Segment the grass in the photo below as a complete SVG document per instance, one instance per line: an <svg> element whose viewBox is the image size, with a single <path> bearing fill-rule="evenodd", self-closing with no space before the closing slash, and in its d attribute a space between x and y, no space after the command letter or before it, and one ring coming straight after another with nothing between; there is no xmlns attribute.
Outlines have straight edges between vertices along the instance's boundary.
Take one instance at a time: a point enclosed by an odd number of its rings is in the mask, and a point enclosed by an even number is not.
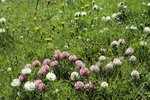
<svg viewBox="0 0 150 100"><path fill-rule="evenodd" d="M0 2L0 18L3 17L7 20L5 24L0 26L0 28L5 28L6 32L0 35L0 97L5 100L18 99L34 99L32 98L48 100L49 99L61 99L59 100L68 99L96 99L109 99L116 100L141 99L148 100L150 96L149 92L150 80L149 81L150 75L150 61L149 63L150 57L150 44L149 35L143 32L141 24L150 27L150 15L148 14L149 8L143 5L142 6L142 2L148 2L148 0L123 0L128 7L126 11L126 15L127 17L125 21L121 21L121 24L114 20L112 20L109 22L104 22L100 19L104 16L110 16L114 13L119 11L118 4L122 0L95 0L95 2L98 6L103 8L103 10L97 12L92 9L92 0L79 0L65 1L64 8L62 2L56 0L56 3L52 3L48 4L47 0L5 0L7 1L3 3ZM88 68L94 64L98 61L99 56L104 55L110 59L102 64L100 72L96 75L92 74L87 78L83 79L84 82L88 82L90 80L97 85L97 89L92 91L79 90L75 90L73 87L74 82L69 80L68 79L66 83L65 80L61 79L54 82L47 82L47 88L44 93L40 93L36 91L31 93L31 94L23 90L22 88L18 89L14 89L10 84L12 80L18 76L21 70L25 64L30 63L36 59L38 59L42 62L45 58L49 58L53 59L53 54L56 49L63 51L67 51L71 54L74 54L81 59L82 59ZM120 56L124 56L123 65L108 76L106 74L104 68L107 63L115 58L122 57ZM129 47L133 47L135 51L134 55L137 57L137 61L134 65L128 62L128 57L125 56L124 51ZM90 7L83 9L89 14L78 19L77 20L74 16L75 12L82 11L80 8L86 4L90 4ZM120 38L125 39L127 45L123 45L115 49L110 46L110 43L115 40ZM130 74L136 68L140 73L140 78L137 80L133 80ZM100 83L103 81L107 81L109 83L109 87L107 91L103 91L100 87ZM125 29L126 26L131 26L134 25L139 29L134 31ZM139 41L146 41L148 46L141 46ZM104 54L100 52L100 48L105 48L108 50ZM19 97L17 94L18 90L22 93L23 97ZM58 88L60 92L53 94L52 90L53 91ZM102 33L98 31L105 29L103 28L108 28L108 30ZM8 67L12 68L12 72L7 72ZM75 66L73 65L69 65L66 63L61 66ZM38 5L37 1L39 1Z"/></svg>

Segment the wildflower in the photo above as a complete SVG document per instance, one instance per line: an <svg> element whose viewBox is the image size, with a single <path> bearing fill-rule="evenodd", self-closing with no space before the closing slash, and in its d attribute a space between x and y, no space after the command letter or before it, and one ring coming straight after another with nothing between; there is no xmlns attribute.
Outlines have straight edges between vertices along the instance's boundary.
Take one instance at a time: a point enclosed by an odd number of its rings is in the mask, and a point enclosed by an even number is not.
<svg viewBox="0 0 150 100"><path fill-rule="evenodd" d="M146 5L149 7L150 7L150 2Z"/></svg>
<svg viewBox="0 0 150 100"><path fill-rule="evenodd" d="M108 83L106 82L102 82L101 84L101 88L105 89L108 88Z"/></svg>
<svg viewBox="0 0 150 100"><path fill-rule="evenodd" d="M119 60L121 59L115 58L113 61L114 66L118 66L122 65L122 62Z"/></svg>
<svg viewBox="0 0 150 100"><path fill-rule="evenodd" d="M115 13L113 14L112 15L112 19L116 19L118 15Z"/></svg>
<svg viewBox="0 0 150 100"><path fill-rule="evenodd" d="M21 85L21 83L19 79L13 79L12 83L11 81L11 86L16 87Z"/></svg>
<svg viewBox="0 0 150 100"><path fill-rule="evenodd" d="M92 8L95 10L99 9L98 8L98 7L95 3L95 6L94 4Z"/></svg>
<svg viewBox="0 0 150 100"><path fill-rule="evenodd" d="M100 63L101 61L105 61L106 59L106 57L104 56L100 56L99 59Z"/></svg>
<svg viewBox="0 0 150 100"><path fill-rule="evenodd" d="M125 53L126 55L130 55L134 53L134 49L130 47L127 49L126 49Z"/></svg>
<svg viewBox="0 0 150 100"><path fill-rule="evenodd" d="M90 68L90 71L94 72L98 72L100 70L98 66L94 65L93 64Z"/></svg>
<svg viewBox="0 0 150 100"><path fill-rule="evenodd" d="M83 89L84 87L84 83L81 81L77 81L74 86L76 90L77 89Z"/></svg>
<svg viewBox="0 0 150 100"><path fill-rule="evenodd" d="M26 64L25 67L30 68L31 68L31 64Z"/></svg>
<svg viewBox="0 0 150 100"><path fill-rule="evenodd" d="M41 68L45 69L47 72L49 70L49 66L47 65L43 65Z"/></svg>
<svg viewBox="0 0 150 100"><path fill-rule="evenodd" d="M135 26L131 26L130 29L132 30L136 30L139 29Z"/></svg>
<svg viewBox="0 0 150 100"><path fill-rule="evenodd" d="M75 15L75 17L80 17L81 13L80 12L76 12Z"/></svg>
<svg viewBox="0 0 150 100"><path fill-rule="evenodd" d="M7 67L7 72L9 72L13 69L10 67L8 69Z"/></svg>
<svg viewBox="0 0 150 100"><path fill-rule="evenodd" d="M77 60L75 63L78 69L79 68L85 67L85 65L81 60Z"/></svg>
<svg viewBox="0 0 150 100"><path fill-rule="evenodd" d="M33 20L36 21L37 19L37 17L34 17Z"/></svg>
<svg viewBox="0 0 150 100"><path fill-rule="evenodd" d="M2 0L0 1L4 3L6 1L7 0Z"/></svg>
<svg viewBox="0 0 150 100"><path fill-rule="evenodd" d="M95 87L93 83L92 82L88 82L90 83L85 84L84 88L87 89L94 89Z"/></svg>
<svg viewBox="0 0 150 100"><path fill-rule="evenodd" d="M71 75L71 80L75 80L79 78L79 76L78 72L72 72Z"/></svg>
<svg viewBox="0 0 150 100"><path fill-rule="evenodd" d="M33 61L32 65L33 67L37 67L41 65L40 61L38 60L34 60L36 61Z"/></svg>
<svg viewBox="0 0 150 100"><path fill-rule="evenodd" d="M112 47L115 47L119 46L119 42L117 41L113 41L111 44Z"/></svg>
<svg viewBox="0 0 150 100"><path fill-rule="evenodd" d="M145 27L143 31L146 33L150 33L150 28L149 27Z"/></svg>
<svg viewBox="0 0 150 100"><path fill-rule="evenodd" d="M22 82L26 82L27 80L27 76L23 74L19 76L19 81Z"/></svg>
<svg viewBox="0 0 150 100"><path fill-rule="evenodd" d="M146 46L147 44L148 43L144 41L140 41L140 45L142 46Z"/></svg>
<svg viewBox="0 0 150 100"><path fill-rule="evenodd" d="M23 69L22 70L22 74L30 74L32 71L30 68L26 67Z"/></svg>
<svg viewBox="0 0 150 100"><path fill-rule="evenodd" d="M100 51L102 52L106 52L106 48L101 48Z"/></svg>
<svg viewBox="0 0 150 100"><path fill-rule="evenodd" d="M105 67L106 70L112 70L114 65L113 62L109 62Z"/></svg>
<svg viewBox="0 0 150 100"><path fill-rule="evenodd" d="M101 20L106 22L111 20L111 17L109 16L105 17L101 17L103 18Z"/></svg>
<svg viewBox="0 0 150 100"><path fill-rule="evenodd" d="M55 68L56 67L59 65L58 61L52 61L50 65L50 66Z"/></svg>
<svg viewBox="0 0 150 100"><path fill-rule="evenodd" d="M63 21L62 21L59 23L63 26L61 27L64 27L65 22Z"/></svg>
<svg viewBox="0 0 150 100"><path fill-rule="evenodd" d="M59 50L55 50L54 57L55 59L59 59L62 58L62 54Z"/></svg>
<svg viewBox="0 0 150 100"><path fill-rule="evenodd" d="M65 5L63 1L61 4L62 9L63 8L64 8Z"/></svg>
<svg viewBox="0 0 150 100"><path fill-rule="evenodd" d="M0 27L0 33L5 33L5 29L1 29Z"/></svg>
<svg viewBox="0 0 150 100"><path fill-rule="evenodd" d="M77 60L77 59L76 55L70 55L69 57L69 61L73 61L73 62Z"/></svg>
<svg viewBox="0 0 150 100"><path fill-rule="evenodd" d="M139 74L140 75L138 71L137 70L134 70L131 72L131 76L134 78L139 78Z"/></svg>
<svg viewBox="0 0 150 100"><path fill-rule="evenodd" d="M48 37L44 39L46 40L44 41L50 42L52 39L50 37Z"/></svg>
<svg viewBox="0 0 150 100"><path fill-rule="evenodd" d="M86 16L88 14L85 12L81 12L81 16Z"/></svg>
<svg viewBox="0 0 150 100"><path fill-rule="evenodd" d="M84 7L86 8L90 7L90 4L85 4Z"/></svg>
<svg viewBox="0 0 150 100"><path fill-rule="evenodd" d="M88 76L89 74L89 69L85 67L82 67L80 70L80 75L83 76Z"/></svg>
<svg viewBox="0 0 150 100"><path fill-rule="evenodd" d="M97 66L99 67L101 63L99 62L97 62L96 65Z"/></svg>
<svg viewBox="0 0 150 100"><path fill-rule="evenodd" d="M43 62L44 65L48 65L48 67L51 63L50 59L45 59Z"/></svg>
<svg viewBox="0 0 150 100"><path fill-rule="evenodd" d="M38 31L42 28L40 26L36 26L35 29L37 31Z"/></svg>
<svg viewBox="0 0 150 100"><path fill-rule="evenodd" d="M38 76L45 75L47 72L48 71L44 68L41 68L38 72Z"/></svg>
<svg viewBox="0 0 150 100"><path fill-rule="evenodd" d="M66 58L69 57L69 53L65 51L63 51L62 54L62 58Z"/></svg>
<svg viewBox="0 0 150 100"><path fill-rule="evenodd" d="M138 59L133 55L129 58L129 61L134 62Z"/></svg>
<svg viewBox="0 0 150 100"><path fill-rule="evenodd" d="M50 72L46 75L46 77L47 79L51 81L57 80L56 79L56 75L54 73Z"/></svg>
<svg viewBox="0 0 150 100"><path fill-rule="evenodd" d="M39 84L43 82L40 80L35 80L34 83L37 88Z"/></svg>
<svg viewBox="0 0 150 100"><path fill-rule="evenodd" d="M82 5L81 10L84 10L86 8L83 6Z"/></svg>
<svg viewBox="0 0 150 100"><path fill-rule="evenodd" d="M45 89L45 84L44 83L40 83L38 86L38 90L40 91L44 91Z"/></svg>
<svg viewBox="0 0 150 100"><path fill-rule="evenodd" d="M25 90L30 91L36 90L35 89L35 84L32 82L29 81L25 83L24 86Z"/></svg>
<svg viewBox="0 0 150 100"><path fill-rule="evenodd" d="M126 44L126 43L124 39L119 39L118 42L120 44Z"/></svg>
<svg viewBox="0 0 150 100"><path fill-rule="evenodd" d="M0 18L0 24L3 23L3 25L6 21L6 19L4 18Z"/></svg>

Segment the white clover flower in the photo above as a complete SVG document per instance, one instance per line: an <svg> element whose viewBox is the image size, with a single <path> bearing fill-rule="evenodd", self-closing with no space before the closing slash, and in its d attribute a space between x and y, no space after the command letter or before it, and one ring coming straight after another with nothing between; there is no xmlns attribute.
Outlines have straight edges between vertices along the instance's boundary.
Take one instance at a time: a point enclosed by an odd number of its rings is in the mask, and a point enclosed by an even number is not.
<svg viewBox="0 0 150 100"><path fill-rule="evenodd" d="M3 23L7 22L6 21L6 19L4 18L0 18L0 24Z"/></svg>
<svg viewBox="0 0 150 100"><path fill-rule="evenodd" d="M109 16L105 16L107 17L102 17L102 19L101 20L106 22L111 20L111 17Z"/></svg>
<svg viewBox="0 0 150 100"><path fill-rule="evenodd" d="M25 83L24 86L25 90L30 91L36 90L35 89L35 84L32 82L29 81Z"/></svg>
<svg viewBox="0 0 150 100"><path fill-rule="evenodd" d="M5 33L5 29L0 29L0 33Z"/></svg>
<svg viewBox="0 0 150 100"><path fill-rule="evenodd" d="M98 72L100 70L98 66L97 65L93 65L90 67L90 71L94 72Z"/></svg>
<svg viewBox="0 0 150 100"><path fill-rule="evenodd" d="M16 87L21 85L21 81L20 83L19 79L13 79L12 83L11 81L11 86Z"/></svg>
<svg viewBox="0 0 150 100"><path fill-rule="evenodd" d="M119 46L119 42L117 41L113 41L111 44L112 48L113 47Z"/></svg>
<svg viewBox="0 0 150 100"><path fill-rule="evenodd" d="M52 81L56 80L56 75L54 73L50 72L46 75L46 77L47 79Z"/></svg>
<svg viewBox="0 0 150 100"><path fill-rule="evenodd" d="M5 0L1 0L1 2L5 2Z"/></svg>
<svg viewBox="0 0 150 100"><path fill-rule="evenodd" d="M113 60L113 62L114 66L118 66L122 65L122 63L120 59L116 58Z"/></svg>
<svg viewBox="0 0 150 100"><path fill-rule="evenodd" d="M22 70L22 74L30 74L32 71L30 68L26 67L23 69Z"/></svg>
<svg viewBox="0 0 150 100"><path fill-rule="evenodd" d="M150 28L149 27L145 27L143 31L146 33L150 33Z"/></svg>
<svg viewBox="0 0 150 100"><path fill-rule="evenodd" d="M135 26L131 26L130 29L132 30L136 30L139 29Z"/></svg>
<svg viewBox="0 0 150 100"><path fill-rule="evenodd" d="M140 75L138 71L137 70L133 70L131 73L131 76L135 78L139 78L139 74Z"/></svg>
<svg viewBox="0 0 150 100"><path fill-rule="evenodd" d="M124 39L119 39L118 42L120 44L126 44L126 43Z"/></svg>
<svg viewBox="0 0 150 100"><path fill-rule="evenodd" d="M99 62L97 62L96 65L97 66L99 67L101 63Z"/></svg>
<svg viewBox="0 0 150 100"><path fill-rule="evenodd" d="M95 3L95 6L94 4L92 8L95 10L99 9L98 8L98 7Z"/></svg>
<svg viewBox="0 0 150 100"><path fill-rule="evenodd" d="M79 73L77 72L72 72L70 78L72 79L70 80L75 80L79 78Z"/></svg>
<svg viewBox="0 0 150 100"><path fill-rule="evenodd" d="M130 55L134 53L134 49L130 47L127 49L126 49L125 53L126 55Z"/></svg>
<svg viewBox="0 0 150 100"><path fill-rule="evenodd" d="M108 16L106 17L105 18L106 22L107 21L111 20L111 18L112 17Z"/></svg>
<svg viewBox="0 0 150 100"><path fill-rule="evenodd" d="M13 69L10 67L8 69L7 67L7 72L9 72Z"/></svg>
<svg viewBox="0 0 150 100"><path fill-rule="evenodd" d="M81 12L76 12L75 15L75 17L79 17L81 14Z"/></svg>
<svg viewBox="0 0 150 100"><path fill-rule="evenodd" d="M86 16L87 14L87 12L81 12L81 16Z"/></svg>
<svg viewBox="0 0 150 100"><path fill-rule="evenodd" d="M138 59L133 55L129 58L129 61L134 62Z"/></svg>
<svg viewBox="0 0 150 100"><path fill-rule="evenodd" d="M112 19L116 19L118 15L115 13L113 14L112 15Z"/></svg>
<svg viewBox="0 0 150 100"><path fill-rule="evenodd" d="M150 7L150 2L146 5L149 7Z"/></svg>
<svg viewBox="0 0 150 100"><path fill-rule="evenodd" d="M118 5L119 9L120 8L124 6L124 2L120 2Z"/></svg>
<svg viewBox="0 0 150 100"><path fill-rule="evenodd" d="M100 63L101 61L105 61L106 59L106 57L104 56L100 56L99 59Z"/></svg>
<svg viewBox="0 0 150 100"><path fill-rule="evenodd" d="M106 70L112 70L114 65L113 62L109 62L105 67Z"/></svg>
<svg viewBox="0 0 150 100"><path fill-rule="evenodd" d="M101 84L101 88L105 89L108 88L108 83L106 82L102 82Z"/></svg>
<svg viewBox="0 0 150 100"><path fill-rule="evenodd" d="M147 44L148 43L144 41L140 41L140 45L142 46L146 46Z"/></svg>

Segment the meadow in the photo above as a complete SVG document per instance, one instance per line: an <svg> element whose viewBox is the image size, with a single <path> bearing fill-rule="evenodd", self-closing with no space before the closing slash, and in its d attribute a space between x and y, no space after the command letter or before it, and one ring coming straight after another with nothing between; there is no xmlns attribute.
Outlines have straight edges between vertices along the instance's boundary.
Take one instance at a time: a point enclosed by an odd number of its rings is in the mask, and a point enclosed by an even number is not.
<svg viewBox="0 0 150 100"><path fill-rule="evenodd" d="M0 0L0 99L3 100L150 100L150 0Z"/></svg>

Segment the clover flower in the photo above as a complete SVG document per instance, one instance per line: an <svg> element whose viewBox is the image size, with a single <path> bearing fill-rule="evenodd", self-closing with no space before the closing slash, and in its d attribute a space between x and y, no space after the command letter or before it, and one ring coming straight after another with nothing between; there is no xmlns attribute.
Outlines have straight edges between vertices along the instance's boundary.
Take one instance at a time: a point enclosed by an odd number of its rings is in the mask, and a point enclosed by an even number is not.
<svg viewBox="0 0 150 100"><path fill-rule="evenodd" d="M78 72L72 72L70 78L71 76L71 80L75 80L79 78L79 76Z"/></svg>
<svg viewBox="0 0 150 100"><path fill-rule="evenodd" d="M26 67L22 69L22 74L30 74L32 71L30 68Z"/></svg>
<svg viewBox="0 0 150 100"><path fill-rule="evenodd" d="M89 74L89 69L85 67L82 67L80 70L80 75L83 76L88 76Z"/></svg>
<svg viewBox="0 0 150 100"><path fill-rule="evenodd" d="M74 86L76 90L77 89L84 89L84 83L81 81L77 81Z"/></svg>
<svg viewBox="0 0 150 100"><path fill-rule="evenodd" d="M35 90L35 84L32 82L29 81L25 83L24 86L25 90L27 91L31 91Z"/></svg>
<svg viewBox="0 0 150 100"><path fill-rule="evenodd" d="M33 61L32 65L33 67L37 67L41 65L40 61L38 60L34 60L36 61Z"/></svg>
<svg viewBox="0 0 150 100"><path fill-rule="evenodd" d="M139 78L139 74L140 75L138 71L137 70L134 70L131 72L131 76L134 78Z"/></svg>
<svg viewBox="0 0 150 100"><path fill-rule="evenodd" d="M98 72L100 70L98 66L97 65L93 65L90 67L90 71L94 72Z"/></svg>
<svg viewBox="0 0 150 100"><path fill-rule="evenodd" d="M57 80L56 79L56 75L54 73L50 72L46 75L46 77L47 79L51 81Z"/></svg>
<svg viewBox="0 0 150 100"><path fill-rule="evenodd" d="M12 83L11 81L11 86L16 87L21 85L21 83L19 79L13 79Z"/></svg>
<svg viewBox="0 0 150 100"><path fill-rule="evenodd" d="M106 57L104 56L100 56L99 59L100 63L101 62L106 60Z"/></svg>
<svg viewBox="0 0 150 100"><path fill-rule="evenodd" d="M45 59L43 62L44 65L46 65L50 66L51 62L50 59Z"/></svg>
<svg viewBox="0 0 150 100"><path fill-rule="evenodd" d="M132 55L134 53L134 49L130 47L127 49L126 48L125 54L128 55Z"/></svg>
<svg viewBox="0 0 150 100"><path fill-rule="evenodd" d="M77 60L77 59L76 55L73 55L69 56L69 61L73 61L73 62Z"/></svg>
<svg viewBox="0 0 150 100"><path fill-rule="evenodd" d="M101 85L102 90L103 89L107 89L108 87L108 83L106 82L102 82Z"/></svg>

